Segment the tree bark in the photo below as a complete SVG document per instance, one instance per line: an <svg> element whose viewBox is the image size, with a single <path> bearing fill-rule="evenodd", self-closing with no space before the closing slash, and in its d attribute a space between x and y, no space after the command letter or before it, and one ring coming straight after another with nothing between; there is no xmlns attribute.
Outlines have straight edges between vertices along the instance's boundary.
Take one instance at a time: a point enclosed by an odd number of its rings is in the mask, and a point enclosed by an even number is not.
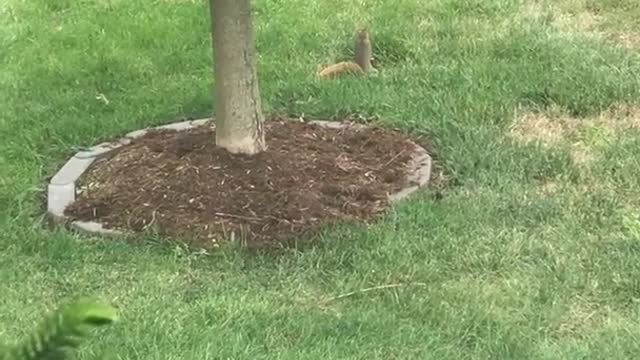
<svg viewBox="0 0 640 360"><path fill-rule="evenodd" d="M214 69L214 78L216 138L216 145L225 149L231 153L255 154L266 149L263 126L264 118L262 111L260 94L257 77L255 40L251 0L210 0L210 6L212 26Z"/></svg>

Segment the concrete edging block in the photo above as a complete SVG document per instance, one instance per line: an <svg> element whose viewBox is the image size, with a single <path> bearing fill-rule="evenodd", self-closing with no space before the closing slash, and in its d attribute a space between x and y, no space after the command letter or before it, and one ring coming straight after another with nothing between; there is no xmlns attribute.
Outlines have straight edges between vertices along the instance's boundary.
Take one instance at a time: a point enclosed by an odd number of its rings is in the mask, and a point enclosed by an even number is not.
<svg viewBox="0 0 640 360"><path fill-rule="evenodd" d="M156 129L166 129L179 131L186 130L200 126L205 124L209 121L211 120L208 119L201 119L197 120L192 120L174 123L160 126L156 127Z"/></svg>
<svg viewBox="0 0 640 360"><path fill-rule="evenodd" d="M78 152L74 157L82 159L91 158L95 158L117 148L127 145L131 142L131 139L124 138L114 142L105 142L92 147L86 150Z"/></svg>
<svg viewBox="0 0 640 360"><path fill-rule="evenodd" d="M47 207L48 211L54 218L59 219L64 218L64 209L69 205L75 201L76 193L75 183L77 180L91 164L94 160L94 157L82 158L78 158L74 156L66 162L64 166L50 179L47 189L48 193L47 200Z"/></svg>
<svg viewBox="0 0 640 360"><path fill-rule="evenodd" d="M91 164L94 160L94 157L83 158L79 158L75 156L66 162L60 170L50 179L50 184L55 185L63 185L75 182L84 172Z"/></svg>
<svg viewBox="0 0 640 360"><path fill-rule="evenodd" d="M313 124L320 126L333 129L339 129L347 127L358 129L364 129L368 127L367 125L356 123L347 123L330 121L322 120L312 120L307 122Z"/></svg>
<svg viewBox="0 0 640 360"><path fill-rule="evenodd" d="M125 134L125 137L133 139L138 138L143 136L147 133L149 129L139 129Z"/></svg>
<svg viewBox="0 0 640 360"><path fill-rule="evenodd" d="M108 235L125 235L122 231L104 228L102 224L95 222L91 222L75 221L71 223L71 226L77 230L92 233L96 233Z"/></svg>
<svg viewBox="0 0 640 360"><path fill-rule="evenodd" d="M49 184L48 187L47 205L48 213L58 220L64 219L64 209L69 205L75 201L76 190L74 182L66 184Z"/></svg>
<svg viewBox="0 0 640 360"><path fill-rule="evenodd" d="M400 201L429 183L431 175L432 158L425 149L412 141L410 142L415 146L416 150L408 164L408 168L409 172L405 179L410 183L416 184L405 188L395 193L388 195L389 200L392 202ZM320 120L314 120L309 122L320 126L335 129L350 127L357 129L364 129L368 127L365 124L336 122Z"/></svg>
<svg viewBox="0 0 640 360"><path fill-rule="evenodd" d="M429 183L431 175L432 165L432 159L425 149L416 144L416 152L408 165L411 170L407 177L407 181L416 185L411 186L397 192L389 195L390 201L395 202L400 200L408 196Z"/></svg>

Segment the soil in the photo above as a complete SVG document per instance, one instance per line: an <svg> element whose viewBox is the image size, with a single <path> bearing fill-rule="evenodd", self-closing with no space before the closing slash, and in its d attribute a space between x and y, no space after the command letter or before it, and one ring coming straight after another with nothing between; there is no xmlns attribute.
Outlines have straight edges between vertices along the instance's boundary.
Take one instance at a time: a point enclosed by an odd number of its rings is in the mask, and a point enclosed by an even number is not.
<svg viewBox="0 0 640 360"><path fill-rule="evenodd" d="M417 145L399 133L377 127L332 129L314 124L280 118L265 122L267 150L254 156L234 155L216 147L214 130L207 125L184 131L154 130L96 161L80 179L78 199L66 209L65 214L76 220L101 222L105 228L139 231L153 229L161 234L179 238L191 246L209 248L231 238L242 241L249 246L277 246L304 239L329 222L371 221L383 212L388 203L388 195L406 187L406 166Z"/></svg>

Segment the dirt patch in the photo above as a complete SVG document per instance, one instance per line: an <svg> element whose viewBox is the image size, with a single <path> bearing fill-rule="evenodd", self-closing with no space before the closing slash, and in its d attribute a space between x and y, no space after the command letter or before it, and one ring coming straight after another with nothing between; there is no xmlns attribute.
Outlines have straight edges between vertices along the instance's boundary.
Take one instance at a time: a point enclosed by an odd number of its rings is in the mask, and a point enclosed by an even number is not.
<svg viewBox="0 0 640 360"><path fill-rule="evenodd" d="M327 222L369 221L380 214L389 202L387 196L409 185L405 179L408 164L416 149L416 145L397 132L376 127L335 129L286 119L274 119L265 124L268 150L253 157L230 154L214 145L215 131L206 125L187 131L155 130L98 160L80 179L78 198L64 213L75 220L100 222L107 228L140 231L152 228L162 234L190 239L186 243L200 247L215 247L221 241L229 239L241 240L249 246L266 246L287 243L317 230Z"/></svg>

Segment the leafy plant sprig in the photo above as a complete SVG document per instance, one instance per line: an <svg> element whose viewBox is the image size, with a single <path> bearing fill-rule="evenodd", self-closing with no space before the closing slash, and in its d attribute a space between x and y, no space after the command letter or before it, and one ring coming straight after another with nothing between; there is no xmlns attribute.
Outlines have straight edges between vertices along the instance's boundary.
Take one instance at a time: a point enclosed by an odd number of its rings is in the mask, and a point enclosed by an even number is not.
<svg viewBox="0 0 640 360"><path fill-rule="evenodd" d="M67 306L61 308L45 318L40 325L26 340L12 348L0 345L0 360L62 360L67 359L70 350L78 347L82 339L88 335L89 331L93 328L110 324L118 320L115 309L100 302L88 299L80 299Z"/></svg>

